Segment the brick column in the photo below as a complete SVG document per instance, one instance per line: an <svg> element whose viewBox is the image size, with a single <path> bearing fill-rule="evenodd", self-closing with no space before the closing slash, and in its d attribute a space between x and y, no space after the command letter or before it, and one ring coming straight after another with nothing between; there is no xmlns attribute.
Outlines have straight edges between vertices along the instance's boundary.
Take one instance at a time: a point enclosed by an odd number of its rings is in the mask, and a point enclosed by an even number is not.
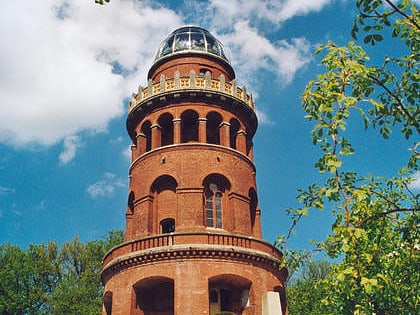
<svg viewBox="0 0 420 315"><path fill-rule="evenodd" d="M236 149L244 154L246 154L246 133L244 130L240 130L237 132L236 145Z"/></svg>
<svg viewBox="0 0 420 315"><path fill-rule="evenodd" d="M138 133L140 134L137 134L137 148L139 155L141 155L145 153L147 148L147 142L146 135L142 133Z"/></svg>
<svg viewBox="0 0 420 315"><path fill-rule="evenodd" d="M175 118L174 120L173 118L174 136L174 144L178 144L181 143L181 119L179 118Z"/></svg>
<svg viewBox="0 0 420 315"><path fill-rule="evenodd" d="M219 127L220 145L228 147L230 147L230 124L226 122L222 122Z"/></svg>
<svg viewBox="0 0 420 315"><path fill-rule="evenodd" d="M176 276L174 283L174 311L175 315L185 315L189 314L194 315L208 315L209 308L208 285L208 280L206 276L207 268L211 268L210 264L203 270L201 265L197 265L195 261L186 259L177 263Z"/></svg>
<svg viewBox="0 0 420 315"><path fill-rule="evenodd" d="M161 127L157 124L155 124L151 126L151 149L153 149L157 148L161 146Z"/></svg>
<svg viewBox="0 0 420 315"><path fill-rule="evenodd" d="M199 123L198 130L198 141L201 143L207 143L206 127L207 119L208 118L198 118L198 125Z"/></svg>

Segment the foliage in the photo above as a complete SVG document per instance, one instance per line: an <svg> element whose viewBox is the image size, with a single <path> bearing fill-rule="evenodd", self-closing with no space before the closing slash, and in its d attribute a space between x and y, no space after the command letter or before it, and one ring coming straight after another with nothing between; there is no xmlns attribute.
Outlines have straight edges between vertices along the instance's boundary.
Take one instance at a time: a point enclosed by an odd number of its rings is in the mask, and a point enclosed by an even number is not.
<svg viewBox="0 0 420 315"><path fill-rule="evenodd" d="M298 315L302 314L309 315L322 315L323 311L319 302L326 294L328 288L324 286L323 281L328 276L330 268L330 263L325 261L313 261L305 263L302 268L302 272L299 278L291 283L287 289L288 309L288 315Z"/></svg>
<svg viewBox="0 0 420 315"><path fill-rule="evenodd" d="M100 314L102 302L102 286L100 281L101 263L103 257L108 250L123 241L123 231L111 231L107 236L100 240L90 241L84 244L76 236L73 241L64 243L60 250L56 242L51 241L47 244L36 245L32 243L25 251L16 246L9 244L0 245L0 314L9 315L31 314L35 315L42 314Z"/></svg>
<svg viewBox="0 0 420 315"><path fill-rule="evenodd" d="M343 47L330 42L320 47L315 54L323 55L322 64L327 70L308 84L302 96L302 104L309 120L315 122L312 132L312 141L321 149L321 156L315 165L320 174L320 182L300 191L298 197L302 207L287 210L293 220L289 236L278 238L292 269L299 267L310 254L287 250L287 241L301 218L309 215L312 209L331 209L336 218L331 233L324 241L317 244L317 250L322 251L335 260L328 277L322 282L328 289L319 301L320 314L419 314L419 290L420 276L417 270L420 262L419 225L420 195L410 189L410 177L419 167L420 114L418 89L419 75L419 12L413 1L404 0L394 3L388 0L356 0L356 6L359 11L351 33L355 40L360 33L364 35L363 42L372 51L383 41L389 41L387 47L397 48L398 56L392 48L393 56L387 54L385 44L375 54L383 54L383 60L378 65L370 61L369 56L362 47L353 42ZM356 113L360 115L366 128L373 127L387 140L392 132L399 129L412 153L407 164L392 178L383 178L372 175L361 175L344 167L343 163L356 153L346 132L348 124L354 122Z"/></svg>

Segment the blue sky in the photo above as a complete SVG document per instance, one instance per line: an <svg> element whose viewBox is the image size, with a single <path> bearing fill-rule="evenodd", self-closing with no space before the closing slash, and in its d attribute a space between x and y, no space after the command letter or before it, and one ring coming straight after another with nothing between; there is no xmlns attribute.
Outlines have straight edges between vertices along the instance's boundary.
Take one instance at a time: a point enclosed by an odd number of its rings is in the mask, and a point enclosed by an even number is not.
<svg viewBox="0 0 420 315"><path fill-rule="evenodd" d="M125 129L127 98L141 85L145 85L147 73L160 42L174 29L185 24L193 24L207 28L224 44L240 85L245 84L253 94L258 109L259 127L253 142L264 238L269 241L286 232L290 223L285 214L285 209L296 205L296 188L308 186L319 177L313 166L320 152L312 145L310 136L311 124L304 119L299 97L308 81L323 69L319 65L319 58L312 55L316 46L329 40L345 45L350 39L350 29L356 12L352 0L288 0L270 1L222 0L200 1L114 1L104 6L95 5L93 0L57 0L29 1L3 1L0 5L0 177L0 244L8 242L22 246L55 240L61 243L77 235L84 241L100 238L110 230L124 228L127 192L130 142ZM409 145L397 133L387 142L372 131L360 132L361 121L355 118L349 131L357 153L345 166L366 173L391 176L407 161ZM297 247L308 247L308 239L325 237L329 230L330 214L326 211L311 216L303 221L291 245ZM385 44L378 51L389 49Z"/></svg>

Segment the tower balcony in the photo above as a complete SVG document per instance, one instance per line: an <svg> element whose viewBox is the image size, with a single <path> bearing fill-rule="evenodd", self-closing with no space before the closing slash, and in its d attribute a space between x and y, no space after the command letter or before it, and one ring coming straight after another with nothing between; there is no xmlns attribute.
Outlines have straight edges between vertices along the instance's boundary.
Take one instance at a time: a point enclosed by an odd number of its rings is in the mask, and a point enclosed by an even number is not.
<svg viewBox="0 0 420 315"><path fill-rule="evenodd" d="M191 71L189 77L180 77L179 71L176 71L173 78L166 78L163 74L160 78L160 82L154 82L150 79L147 87L139 86L138 93L133 93L132 97L128 105L128 110L129 114L137 107L145 103L151 98L163 96L169 92L184 91L188 91L192 92L197 91L203 91L220 94L220 96L227 96L232 97L236 100L246 105L255 112L255 104L253 100L252 95L247 93L245 86L239 87L237 86L236 79L226 83L224 75L222 75L218 78L211 78L210 72L206 72L203 76L196 76L195 72Z"/></svg>
<svg viewBox="0 0 420 315"><path fill-rule="evenodd" d="M276 273L281 277L287 277L287 272L285 268L281 268L281 264L283 256L279 250L269 243L262 240L244 236L220 233L204 232L194 232L190 233L173 233L161 234L142 238L124 243L112 249L104 258L102 279L104 283L115 273L127 268L144 264L177 259L222 259L243 261L257 265Z"/></svg>

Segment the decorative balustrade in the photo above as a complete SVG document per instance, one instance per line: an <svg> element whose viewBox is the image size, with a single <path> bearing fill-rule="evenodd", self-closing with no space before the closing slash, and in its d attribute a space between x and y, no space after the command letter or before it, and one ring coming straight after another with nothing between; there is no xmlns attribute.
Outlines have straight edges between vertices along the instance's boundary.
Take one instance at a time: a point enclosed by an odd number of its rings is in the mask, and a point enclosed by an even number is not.
<svg viewBox="0 0 420 315"><path fill-rule="evenodd" d="M255 105L253 101L252 94L247 94L245 86L241 87L237 86L236 79L226 83L224 75L220 75L220 77L216 79L212 78L209 72L206 73L204 77L197 77L194 71L191 72L189 77L181 77L177 70L173 78L166 78L163 74L161 77L159 82L154 82L150 79L147 87L139 86L138 93L133 93L132 97L129 103L129 112L138 104L154 96L167 92L179 90L205 90L217 92L231 96L240 100L255 110Z"/></svg>
<svg viewBox="0 0 420 315"><path fill-rule="evenodd" d="M281 259L282 255L280 251L265 241L244 236L228 234L218 233L193 232L191 233L170 233L147 237L131 241L124 243L116 247L105 256L103 263L104 267L106 265L116 258L131 253L150 249L163 248L167 251L169 246L184 245L188 245L195 246L199 245L228 246L244 248L262 252L272 256L277 259Z"/></svg>

